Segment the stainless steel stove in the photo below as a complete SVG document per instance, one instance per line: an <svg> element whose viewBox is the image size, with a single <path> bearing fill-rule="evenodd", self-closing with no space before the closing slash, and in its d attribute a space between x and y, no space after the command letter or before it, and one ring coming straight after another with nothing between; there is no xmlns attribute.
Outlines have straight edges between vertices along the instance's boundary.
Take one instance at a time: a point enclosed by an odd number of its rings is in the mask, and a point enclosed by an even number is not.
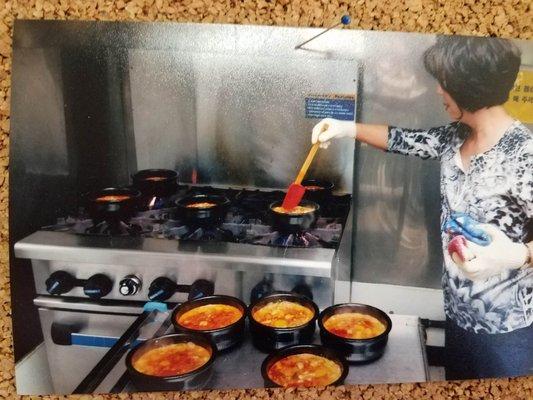
<svg viewBox="0 0 533 400"><path fill-rule="evenodd" d="M272 202L283 198L283 191L197 186L181 187L170 199L148 200L148 206L126 221L94 223L82 208L71 216L59 217L56 224L46 226L15 244L15 257L31 259L37 295L35 303L38 307L50 365L61 373L53 375L55 389L68 394L105 352L106 344L121 336L147 301L160 301L172 304L213 292L235 296L247 302L273 291L292 291L310 296L321 308L350 299L351 195L332 195L323 201L320 217L310 231L291 233L276 232L269 223L267 210ZM181 198L197 193L224 194L231 201L225 220L217 226L193 227L182 221L175 207L167 207ZM95 359L86 366L73 359L79 357L79 351L66 351L74 345L93 348L87 355L87 360ZM156 204L166 205L157 209Z"/></svg>
<svg viewBox="0 0 533 400"><path fill-rule="evenodd" d="M217 293L237 296L247 301L267 290L292 290L297 287L313 296L318 304L324 306L331 304L335 295L334 281L344 273L349 274L350 264L342 264L341 260L349 260L350 238L342 233L351 228L350 195L333 195L325 200L315 227L308 231L289 233L275 231L269 224L267 211L270 203L283 197L283 192L259 190L191 186L183 189L171 199L177 200L192 193L222 193L230 199L231 204L225 220L218 226L199 227L189 226L181 220L175 207L143 210L128 220L113 224L113 230L107 222L93 223L81 209L76 216L60 217L55 225L46 226L15 244L16 257L32 259L38 294L101 299L180 301L186 299L185 294L172 290L175 286L161 287L157 278L165 278L177 285L191 285L195 280L204 279L213 283ZM86 287L95 275L99 275L96 285L106 287L94 292ZM349 294L336 293L336 299L348 299ZM123 288L132 286L130 292Z"/></svg>

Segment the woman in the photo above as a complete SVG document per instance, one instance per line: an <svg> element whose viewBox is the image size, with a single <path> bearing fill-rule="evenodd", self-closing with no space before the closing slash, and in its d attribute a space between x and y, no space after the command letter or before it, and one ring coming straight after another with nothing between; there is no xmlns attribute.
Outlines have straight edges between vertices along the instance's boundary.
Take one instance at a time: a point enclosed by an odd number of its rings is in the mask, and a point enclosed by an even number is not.
<svg viewBox="0 0 533 400"><path fill-rule="evenodd" d="M520 51L510 42L502 39L465 37L440 37L435 45L426 50L423 57L426 69L438 82L437 92L442 98L446 110L453 122L448 125L427 130L404 129L382 125L372 125L326 119L317 124L313 130L312 143L320 142L326 148L332 138L351 137L389 152L441 160L441 202L442 242L444 255L443 284L447 324L446 335L446 379L460 379L533 374L533 268L531 264L533 249L533 137L526 127L508 115L502 105L506 101L516 79L520 64Z"/></svg>

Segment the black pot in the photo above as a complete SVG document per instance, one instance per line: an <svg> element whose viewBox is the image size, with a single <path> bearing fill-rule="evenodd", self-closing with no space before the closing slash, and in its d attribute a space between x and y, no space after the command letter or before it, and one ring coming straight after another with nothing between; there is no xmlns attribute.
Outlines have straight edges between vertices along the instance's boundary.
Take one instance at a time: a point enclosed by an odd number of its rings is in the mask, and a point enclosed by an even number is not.
<svg viewBox="0 0 533 400"><path fill-rule="evenodd" d="M172 334L148 340L134 347L128 354L126 358L126 365L128 373L135 387L141 390L151 391L172 390L191 390L202 389L209 381L212 372L211 368L217 353L216 347L209 339L203 336L187 334ZM166 346L172 344L182 342L192 342L207 349L211 352L211 356L207 363L196 370L180 375L165 377L158 377L144 374L136 370L133 366L133 362L145 352L154 348Z"/></svg>
<svg viewBox="0 0 533 400"><path fill-rule="evenodd" d="M301 182L306 189L304 196L303 198L311 201L316 202L322 205L326 201L327 201L332 194L335 185L331 182L315 179L308 179ZM313 189L307 187L318 187Z"/></svg>
<svg viewBox="0 0 533 400"><path fill-rule="evenodd" d="M352 303L331 306L322 311L319 318L319 324L321 340L325 346L334 348L341 352L350 363L364 363L373 361L378 359L383 355L388 340L388 336L392 326L392 322L389 316L381 310L368 305ZM324 326L324 322L332 315L347 312L356 312L372 316L376 318L386 326L386 330L381 334L375 337L367 339L349 339L338 336L328 331Z"/></svg>
<svg viewBox="0 0 533 400"><path fill-rule="evenodd" d="M302 200L299 205L302 206L309 206L314 208L314 210L303 214L293 214L276 212L272 209L281 206L282 202L280 201L272 203L269 208L273 226L275 230L284 233L291 233L305 231L314 226L319 213L320 207L317 203L306 200Z"/></svg>
<svg viewBox="0 0 533 400"><path fill-rule="evenodd" d="M230 203L229 199L223 196L217 195L194 195L182 199L176 202L179 214L184 220L187 225L203 227L204 226L215 226L221 224L224 220L226 214ZM215 203L215 206L203 208L190 208L186 206L201 202Z"/></svg>
<svg viewBox="0 0 533 400"><path fill-rule="evenodd" d="M244 338L247 307L240 299L234 297L222 295L211 295L213 296L203 297L183 303L175 308L172 315L172 322L176 331L181 332L192 333L204 336L210 339L215 345L218 351L230 350L242 342ZM192 309L207 304L226 304L236 307L242 311L242 317L234 323L223 328L207 330L196 330L187 328L180 325L177 322L180 316Z"/></svg>
<svg viewBox="0 0 533 400"><path fill-rule="evenodd" d="M316 323L319 313L317 305L310 299L302 295L286 293L277 293L265 296L250 305L248 311L249 325L253 343L255 347L264 352L268 352L292 345L311 343L316 329ZM311 320L304 324L296 327L286 328L277 328L264 325L254 320L253 316L253 312L257 309L271 302L284 300L296 302L312 310L314 314Z"/></svg>
<svg viewBox="0 0 533 400"><path fill-rule="evenodd" d="M141 193L137 190L129 188L106 188L88 195L87 202L87 210L91 218L95 221L107 221L111 222L116 221L124 221L129 219L136 211L139 205L139 201L141 197ZM113 200L106 201L98 200L105 196L128 196L126 199L117 201Z"/></svg>
<svg viewBox="0 0 533 400"><path fill-rule="evenodd" d="M133 186L141 192L144 197L167 197L175 194L178 188L178 174L176 171L164 169L145 169L147 170L142 170L132 175ZM158 180L153 180L149 178L162 178Z"/></svg>
<svg viewBox="0 0 533 400"><path fill-rule="evenodd" d="M342 384L349 373L349 366L346 360L336 350L322 346L313 344L306 345L289 346L275 352L266 357L261 366L261 373L263 377L265 387L269 388L274 387L279 387L281 386L271 380L268 375L268 370L274 363L283 358L289 356L304 353L318 355L329 359L337 363L341 368L341 376L336 381L332 382L331 386Z"/></svg>

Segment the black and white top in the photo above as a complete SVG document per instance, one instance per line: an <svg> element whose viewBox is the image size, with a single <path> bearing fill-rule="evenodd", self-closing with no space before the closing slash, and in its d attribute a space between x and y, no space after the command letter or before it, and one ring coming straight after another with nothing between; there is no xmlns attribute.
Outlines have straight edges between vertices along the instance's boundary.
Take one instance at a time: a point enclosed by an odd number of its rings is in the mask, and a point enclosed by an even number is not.
<svg viewBox="0 0 533 400"><path fill-rule="evenodd" d="M440 186L441 192L441 227L443 227L451 211L463 212L482 223L488 223L496 226L515 242L524 242L532 240L533 228L533 134L517 120L509 128L495 146L486 152L473 157L467 170L463 170L459 149L469 132L469 127L456 121L448 125L427 130L415 130L389 127L388 151L405 155L413 155L425 159L439 159L441 164ZM444 256L443 284L446 315L462 328L479 333L502 333L529 326L533 321L533 268L524 268L507 271L484 280L474 282L465 277L447 253L450 236L441 228L442 245Z"/></svg>

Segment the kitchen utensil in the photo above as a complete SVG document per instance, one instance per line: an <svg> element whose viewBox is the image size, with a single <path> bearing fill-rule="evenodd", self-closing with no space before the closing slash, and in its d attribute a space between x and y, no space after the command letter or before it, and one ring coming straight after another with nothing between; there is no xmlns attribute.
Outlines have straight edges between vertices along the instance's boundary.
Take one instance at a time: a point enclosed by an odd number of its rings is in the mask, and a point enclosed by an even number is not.
<svg viewBox="0 0 533 400"><path fill-rule="evenodd" d="M247 307L242 301L235 297L220 295L215 295L204 297L183 303L176 307L172 315L172 322L177 332L192 333L205 336L212 340L218 351L223 351L234 347L242 342L244 338L245 326ZM185 327L178 323L179 318L186 312L198 307L209 304L226 304L237 308L242 312L242 316L235 322L229 325L220 328L199 330Z"/></svg>
<svg viewBox="0 0 533 400"><path fill-rule="evenodd" d="M316 322L319 312L317 305L307 297L293 293L275 293L263 297L250 305L248 309L248 314L250 330L254 346L263 352L267 352L287 346L313 342L312 341L316 327ZM253 316L254 312L269 303L287 301L298 303L313 311L313 317L307 322L296 327L278 328L262 324L255 320Z"/></svg>
<svg viewBox="0 0 533 400"><path fill-rule="evenodd" d="M92 219L96 221L123 221L129 219L137 209L141 194L140 192L134 189L126 188L106 188L88 195L88 211Z"/></svg>
<svg viewBox="0 0 533 400"><path fill-rule="evenodd" d="M129 352L126 358L126 365L128 373L131 378L133 383L138 389L150 391L173 390L188 390L201 389L209 382L212 372L212 366L216 356L217 352L215 345L206 337L200 335L183 333L181 334L172 334L150 339L138 345ZM193 343L208 350L210 354L209 360L199 368L183 374L163 377L147 375L135 369L134 364L137 359L147 352L153 349L167 346L178 343Z"/></svg>
<svg viewBox="0 0 533 400"><path fill-rule="evenodd" d="M313 226L317 219L320 208L319 204L306 200L299 201L300 206L311 208L313 210L304 213L298 214L287 212L278 212L273 209L280 206L280 201L271 204L269 209L273 228L278 231L284 233L290 233L306 231Z"/></svg>
<svg viewBox="0 0 533 400"><path fill-rule="evenodd" d="M290 210L297 206L303 198L305 191L305 187L301 184L310 165L318 150L320 143L318 142L312 146L310 151L299 172L295 180L289 187L286 195L283 201L282 206L285 210Z"/></svg>
<svg viewBox="0 0 533 400"><path fill-rule="evenodd" d="M319 317L318 322L320 330L321 342L326 346L337 350L351 363L364 363L376 360L383 355L388 340L388 336L392 326L392 322L389 316L381 310L371 306L363 304L352 303L350 304L340 304L329 307L322 311ZM355 339L345 338L328 331L324 326L325 321L334 314L346 313L347 312L354 312L369 315L377 319L387 327L381 335L366 339Z"/></svg>
<svg viewBox="0 0 533 400"><path fill-rule="evenodd" d="M230 203L229 199L227 197L219 195L193 195L180 200L176 203L181 216L188 225L205 227L208 226L217 225L223 222L225 216ZM191 205L200 203L211 203L215 205L207 207L190 207Z"/></svg>
<svg viewBox="0 0 533 400"><path fill-rule="evenodd" d="M141 170L132 175L133 186L139 190L144 196L151 197L165 197L173 195L176 191L178 187L178 174L176 171L164 169L147 169L145 170Z"/></svg>
<svg viewBox="0 0 533 400"><path fill-rule="evenodd" d="M332 193L334 186L335 185L331 182L315 179L306 179L302 181L302 186L304 186L306 190L304 195L304 199L310 200L317 203L321 205L328 200Z"/></svg>
<svg viewBox="0 0 533 400"><path fill-rule="evenodd" d="M281 386L271 380L268 373L271 366L276 362L288 356L299 354L311 354L323 357L332 360L340 366L341 370L341 374L338 379L331 383L332 386L339 385L343 383L349 372L349 365L347 362L337 350L330 348L314 344L306 344L302 345L298 345L285 347L273 353L266 357L261 366L261 373L263 377L265 386L268 388Z"/></svg>

